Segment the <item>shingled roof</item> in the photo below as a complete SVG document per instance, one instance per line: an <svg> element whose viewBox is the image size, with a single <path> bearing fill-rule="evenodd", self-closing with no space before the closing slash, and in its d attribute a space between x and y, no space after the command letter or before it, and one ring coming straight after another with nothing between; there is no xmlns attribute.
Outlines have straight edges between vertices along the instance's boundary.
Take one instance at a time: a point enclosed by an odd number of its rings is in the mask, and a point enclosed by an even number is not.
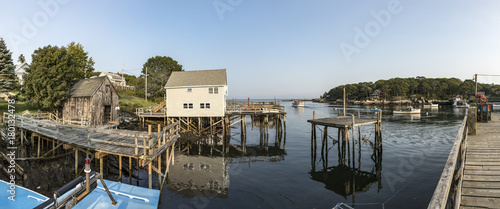
<svg viewBox="0 0 500 209"><path fill-rule="evenodd" d="M99 77L87 79L84 79L80 80L72 86L69 93L70 93L69 97L91 97L101 85L107 77L103 76L104 77Z"/></svg>
<svg viewBox="0 0 500 209"><path fill-rule="evenodd" d="M167 88L172 87L185 87L189 86L222 85L227 85L227 80L226 69L219 69L217 70L209 70L187 71L179 71L173 72L169 78L165 87Z"/></svg>

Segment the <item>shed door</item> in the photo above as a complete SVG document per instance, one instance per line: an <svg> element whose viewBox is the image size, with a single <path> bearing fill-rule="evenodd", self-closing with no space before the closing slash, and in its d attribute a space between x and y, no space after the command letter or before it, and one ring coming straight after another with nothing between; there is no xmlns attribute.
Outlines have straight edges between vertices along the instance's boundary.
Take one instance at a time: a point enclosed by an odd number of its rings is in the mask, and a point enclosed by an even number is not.
<svg viewBox="0 0 500 209"><path fill-rule="evenodd" d="M104 114L103 123L106 123L110 121L111 119L111 106L107 105L108 106L104 106Z"/></svg>

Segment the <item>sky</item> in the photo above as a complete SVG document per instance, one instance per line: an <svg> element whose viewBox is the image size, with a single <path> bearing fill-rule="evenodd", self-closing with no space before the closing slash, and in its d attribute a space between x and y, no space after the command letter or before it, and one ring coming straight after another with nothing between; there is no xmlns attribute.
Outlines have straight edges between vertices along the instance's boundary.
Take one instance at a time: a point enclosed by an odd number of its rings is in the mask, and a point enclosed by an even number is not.
<svg viewBox="0 0 500 209"><path fill-rule="evenodd" d="M500 75L500 1L494 0L467 1L463 0L424 0L420 1L404 0L351 1L345 0L216 0L116 1L37 0L31 1L1 1L0 6L0 37L4 38L16 62L19 55L24 54L29 64L34 50L47 45L64 46L73 41L82 44L84 48L95 61L95 70L101 72L120 72L123 64L126 74L139 75L146 60L154 56L169 56L178 61L185 70L227 69L229 92L228 98L316 98L335 86L352 83L376 81L382 79L416 77L473 79L473 74ZM478 82L500 84L500 76L478 76Z"/></svg>

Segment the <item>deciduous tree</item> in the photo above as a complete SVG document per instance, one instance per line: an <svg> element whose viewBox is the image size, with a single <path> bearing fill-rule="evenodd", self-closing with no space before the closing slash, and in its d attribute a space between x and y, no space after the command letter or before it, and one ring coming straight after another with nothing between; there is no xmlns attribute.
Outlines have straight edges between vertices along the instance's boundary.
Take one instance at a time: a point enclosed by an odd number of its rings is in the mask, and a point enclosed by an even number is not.
<svg viewBox="0 0 500 209"><path fill-rule="evenodd" d="M142 76L146 75L146 67L147 69L147 83L148 93L150 93L153 98L161 97L165 97L165 92L164 87L170 76L172 72L177 71L183 71L182 66L175 60L170 57L162 56L156 56L148 59L146 63L143 66L142 72Z"/></svg>
<svg viewBox="0 0 500 209"><path fill-rule="evenodd" d="M87 75L94 71L94 61L88 56L88 52L84 51L83 46L72 42L66 47L53 46L49 45L35 50L32 56L32 62L25 76L25 97L30 104L40 108L44 108L56 110L61 106L69 94L69 90L72 84L77 81L84 78L85 74L85 67L87 70Z"/></svg>

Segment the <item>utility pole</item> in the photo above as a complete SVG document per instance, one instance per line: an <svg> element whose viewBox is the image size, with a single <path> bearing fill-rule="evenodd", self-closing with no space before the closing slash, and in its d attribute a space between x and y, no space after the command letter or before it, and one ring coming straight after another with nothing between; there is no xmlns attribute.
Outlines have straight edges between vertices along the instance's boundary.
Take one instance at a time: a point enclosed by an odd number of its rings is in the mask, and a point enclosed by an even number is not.
<svg viewBox="0 0 500 209"><path fill-rule="evenodd" d="M125 87L124 78L123 74L124 72L124 65L122 62L122 75L121 73L122 77L122 82L121 82L123 87Z"/></svg>
<svg viewBox="0 0 500 209"><path fill-rule="evenodd" d="M148 75L147 71L147 67L146 67L145 82L145 99L147 102L147 79Z"/></svg>
<svg viewBox="0 0 500 209"><path fill-rule="evenodd" d="M475 83L475 92L474 96L477 95L477 75L476 73L474 77Z"/></svg>
<svg viewBox="0 0 500 209"><path fill-rule="evenodd" d="M346 95L345 88L343 88L343 116L346 116L345 110L346 108Z"/></svg>

